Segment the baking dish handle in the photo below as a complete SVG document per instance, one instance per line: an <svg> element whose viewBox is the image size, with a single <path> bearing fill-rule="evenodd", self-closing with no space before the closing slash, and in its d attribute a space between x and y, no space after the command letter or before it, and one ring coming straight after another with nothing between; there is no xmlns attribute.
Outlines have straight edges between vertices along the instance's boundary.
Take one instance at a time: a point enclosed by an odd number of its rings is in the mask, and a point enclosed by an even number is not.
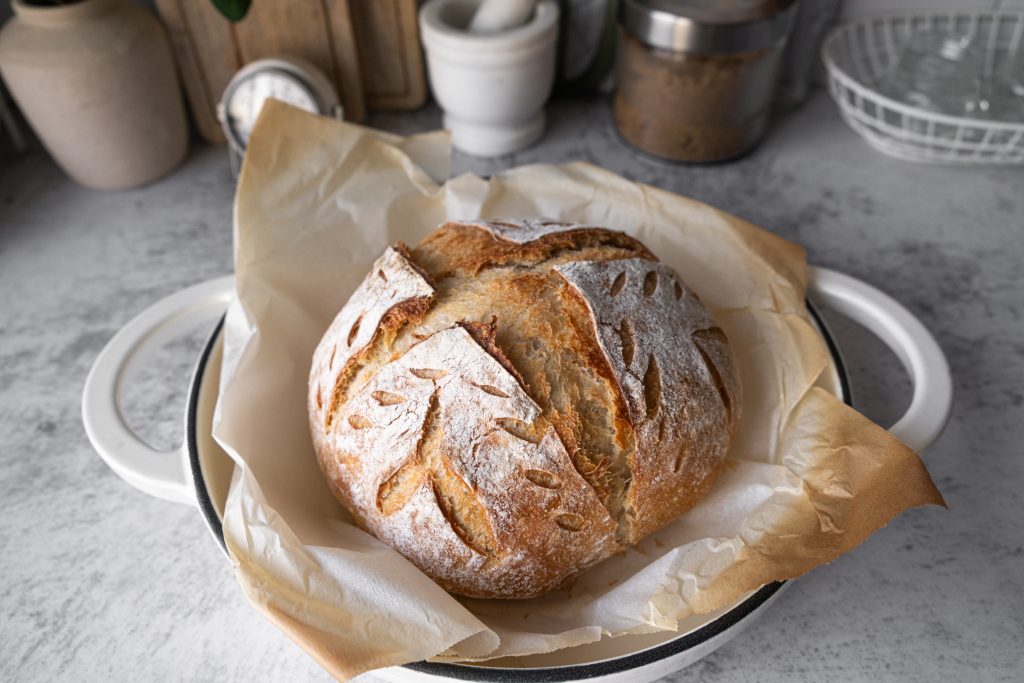
<svg viewBox="0 0 1024 683"><path fill-rule="evenodd" d="M909 373L913 386L913 393L910 405L903 417L888 430L915 451L922 452L937 439L947 424L951 412L953 397L952 378L946 358L934 338L917 318L896 301L881 291L856 278L825 268L811 267L809 287L811 298L860 324L876 335L892 349Z"/></svg>
<svg viewBox="0 0 1024 683"><path fill-rule="evenodd" d="M135 488L156 497L176 502L196 504L195 492L191 480L186 446L167 452L155 450L141 440L127 425L121 412L119 399L126 370L133 359L179 336L201 319L224 311L233 292L233 276L226 276L192 286L158 301L131 320L108 342L95 361L85 383L82 402L82 418L89 440L108 466Z"/></svg>

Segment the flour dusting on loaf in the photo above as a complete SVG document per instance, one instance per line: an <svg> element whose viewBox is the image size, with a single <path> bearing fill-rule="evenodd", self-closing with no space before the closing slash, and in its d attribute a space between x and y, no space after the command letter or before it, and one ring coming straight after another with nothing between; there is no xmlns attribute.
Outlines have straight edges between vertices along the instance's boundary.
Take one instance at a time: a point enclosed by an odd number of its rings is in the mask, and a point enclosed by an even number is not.
<svg viewBox="0 0 1024 683"><path fill-rule="evenodd" d="M738 419L739 381L725 335L694 294L638 241L622 233L559 220L447 222L411 251L401 246L386 251L331 325L314 354L309 391L310 424L319 462L334 493L361 525L407 557L449 591L473 597L526 598L546 592L682 514L706 493L725 455Z"/></svg>

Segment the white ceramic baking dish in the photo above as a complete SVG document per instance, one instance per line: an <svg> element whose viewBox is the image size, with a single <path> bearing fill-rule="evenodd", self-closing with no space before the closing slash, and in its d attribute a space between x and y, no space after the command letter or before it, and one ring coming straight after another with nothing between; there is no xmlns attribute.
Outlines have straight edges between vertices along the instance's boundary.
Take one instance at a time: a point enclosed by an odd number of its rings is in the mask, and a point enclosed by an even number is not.
<svg viewBox="0 0 1024 683"><path fill-rule="evenodd" d="M104 348L87 377L83 398L83 419L89 439L108 465L133 486L156 497L198 506L216 541L224 548L222 518L234 463L212 438L212 423L218 394L223 348L222 321L218 323L198 360L192 378L185 420L185 443L176 451L161 453L146 445L126 426L118 406L121 384L131 360L175 337L201 317L222 314L234 291L231 276L195 285L158 302L129 322ZM588 681L641 683L655 680L696 662L739 634L781 594L788 583L778 582L764 586L721 610L681 620L678 631L619 637L543 655L495 660L478 665L421 662L375 671L375 675L386 681L433 681L450 680L528 682L535 681ZM952 404L952 383L946 359L932 336L912 314L884 293L856 279L831 270L811 268L810 300L853 319L880 337L898 355L913 381L913 396L906 414L889 430L920 453L944 430ZM852 405L849 383L838 348L820 317L810 303L808 307L832 353L832 369L821 380L822 386Z"/></svg>

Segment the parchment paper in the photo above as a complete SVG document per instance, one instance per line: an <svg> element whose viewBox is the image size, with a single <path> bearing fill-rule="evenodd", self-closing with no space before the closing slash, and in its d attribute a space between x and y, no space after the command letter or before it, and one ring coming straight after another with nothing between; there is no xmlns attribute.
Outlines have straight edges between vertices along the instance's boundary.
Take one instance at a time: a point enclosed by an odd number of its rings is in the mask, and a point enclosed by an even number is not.
<svg viewBox="0 0 1024 683"><path fill-rule="evenodd" d="M225 537L247 599L341 680L371 669L439 656L458 661L545 652L613 635L675 629L679 618L718 609L764 583L795 577L851 549L907 507L943 501L916 454L816 384L828 365L828 351L804 309L805 260L802 248L702 203L638 184L586 163L526 166L484 180L469 174L447 181L449 148L444 132L398 139L272 103L265 107L250 142L235 204L236 298L230 305L225 333L225 361L214 433L237 464L225 516ZM321 335L382 250L399 239L413 244L447 218L557 217L626 231L640 239L699 293L728 335L738 360L745 394L740 434L711 493L692 511L638 546L587 571L570 589L517 603L452 598L395 551L358 529L330 493L320 473L308 433L306 387L312 352Z"/></svg>

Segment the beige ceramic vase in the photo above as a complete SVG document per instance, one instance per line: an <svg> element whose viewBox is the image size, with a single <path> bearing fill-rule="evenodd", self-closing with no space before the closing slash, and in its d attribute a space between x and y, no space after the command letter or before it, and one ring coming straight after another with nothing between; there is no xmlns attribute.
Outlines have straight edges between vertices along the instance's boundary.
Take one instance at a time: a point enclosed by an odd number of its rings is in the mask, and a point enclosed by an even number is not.
<svg viewBox="0 0 1024 683"><path fill-rule="evenodd" d="M186 120L168 38L161 24L150 12L129 0L83 0L60 6L36 6L21 0L13 0L14 16L0 32L0 74L35 132L60 166L74 179L84 185L100 189L120 189L145 184L171 171L187 154L188 137Z"/></svg>

